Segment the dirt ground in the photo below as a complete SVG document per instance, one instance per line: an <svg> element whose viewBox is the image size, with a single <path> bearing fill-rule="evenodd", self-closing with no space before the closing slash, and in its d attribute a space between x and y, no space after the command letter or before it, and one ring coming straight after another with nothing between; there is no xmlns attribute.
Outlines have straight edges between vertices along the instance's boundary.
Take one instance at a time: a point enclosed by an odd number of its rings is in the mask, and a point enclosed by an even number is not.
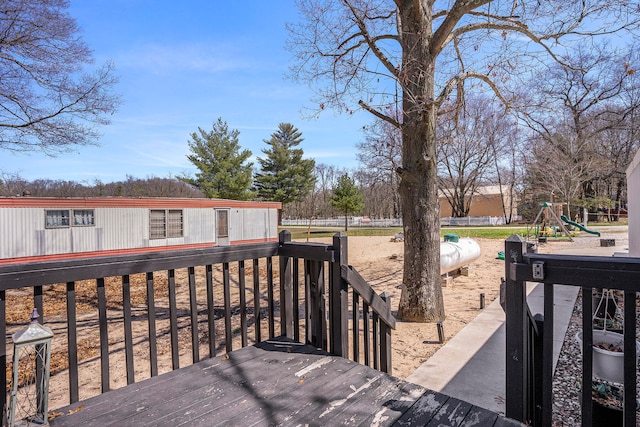
<svg viewBox="0 0 640 427"><path fill-rule="evenodd" d="M504 261L497 258L498 252L503 250L503 240L475 239L482 251L480 257L470 265L468 276L457 276L443 288L446 318L443 324L445 343L480 313L480 294L484 293L486 306L499 296L500 278L504 276ZM393 313L396 314L401 292L404 247L402 242L394 242L387 236L373 236L369 237L349 237L348 255L350 264L369 282L378 294L385 292L390 294L393 307ZM439 343L436 324L397 321L396 330L392 332L392 347L393 375L404 379L439 349L443 344ZM330 239L314 239L320 242L329 243Z"/></svg>

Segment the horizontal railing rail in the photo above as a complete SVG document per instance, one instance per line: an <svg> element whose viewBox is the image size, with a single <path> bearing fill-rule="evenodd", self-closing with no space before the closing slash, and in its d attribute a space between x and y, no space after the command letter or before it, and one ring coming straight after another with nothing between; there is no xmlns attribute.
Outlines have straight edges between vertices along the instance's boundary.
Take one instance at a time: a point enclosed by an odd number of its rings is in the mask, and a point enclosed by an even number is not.
<svg viewBox="0 0 640 427"><path fill-rule="evenodd" d="M580 286L582 293L582 389L581 394L582 426L591 426L593 414L592 390L593 372L593 323L591 318L593 289L598 288L621 291L624 296L623 316L624 320L623 406L624 426L636 426L636 333L636 296L640 289L640 258L562 255L526 254L524 238L513 234L505 243L505 253L506 257L505 272L507 278L505 292L506 330L506 416L536 425L551 426L553 397L553 355L554 285ZM542 334L541 373L537 373L538 379L532 377L530 360L533 356L531 323L526 298L526 282L538 282L544 284L544 306ZM537 417L532 414L534 395L537 391L542 400L537 403L541 416ZM530 386L535 381L542 390L532 390Z"/></svg>
<svg viewBox="0 0 640 427"><path fill-rule="evenodd" d="M342 232L335 236L332 244L291 242L289 232L282 232L278 242L175 251L0 266L0 333L7 338L0 342L0 365L5 367L0 383L6 390L11 377L7 354L11 341L10 335L25 324L31 309L37 307L42 323L55 325L53 377L57 388L68 391L51 409L173 369L277 336L278 326L280 334L315 345L339 356L348 357L387 372L391 371L391 330L395 325L388 298L378 296L362 277L347 264L347 238ZM81 375L99 379L99 389L86 391ZM363 308L349 315L350 302L361 299ZM6 395L1 404L6 409Z"/></svg>

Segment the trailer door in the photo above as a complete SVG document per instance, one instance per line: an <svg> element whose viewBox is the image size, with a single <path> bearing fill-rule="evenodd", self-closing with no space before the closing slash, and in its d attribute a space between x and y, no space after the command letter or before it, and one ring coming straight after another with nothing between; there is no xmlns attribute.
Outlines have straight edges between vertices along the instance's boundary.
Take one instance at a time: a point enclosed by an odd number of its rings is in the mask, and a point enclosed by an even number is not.
<svg viewBox="0 0 640 427"><path fill-rule="evenodd" d="M230 244L229 233L229 209L216 209L216 236L215 240L217 245L222 246L226 246Z"/></svg>

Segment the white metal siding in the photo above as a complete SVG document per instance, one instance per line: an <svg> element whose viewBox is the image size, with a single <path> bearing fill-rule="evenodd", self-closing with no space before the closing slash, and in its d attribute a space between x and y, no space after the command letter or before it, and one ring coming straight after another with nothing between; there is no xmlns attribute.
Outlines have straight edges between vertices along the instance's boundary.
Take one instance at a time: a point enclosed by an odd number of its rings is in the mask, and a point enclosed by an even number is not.
<svg viewBox="0 0 640 427"><path fill-rule="evenodd" d="M275 226L277 219L277 211L274 209L244 209L242 213L243 223L243 230L242 235L243 240L248 240L265 239L277 237L277 226Z"/></svg>
<svg viewBox="0 0 640 427"><path fill-rule="evenodd" d="M149 225L149 210L142 208L98 208L95 213L95 218L96 228L103 229L103 250L114 250L132 248L148 247Z"/></svg>
<svg viewBox="0 0 640 427"><path fill-rule="evenodd" d="M278 238L279 231L278 230L278 209L268 209L269 213L269 221L267 225L267 229L269 230L269 237L272 238Z"/></svg>
<svg viewBox="0 0 640 427"><path fill-rule="evenodd" d="M209 242L213 243L215 232L215 213L214 209L184 209L184 222L183 226L184 232L184 243L189 244L205 243Z"/></svg>
<svg viewBox="0 0 640 427"><path fill-rule="evenodd" d="M44 254L45 247L44 236L42 233L38 233L38 230L44 230L44 210L40 208L18 208L16 209L0 209L0 257L7 258Z"/></svg>
<svg viewBox="0 0 640 427"><path fill-rule="evenodd" d="M232 242L242 240L244 240L243 233L243 223L242 210L238 209L229 209L229 240Z"/></svg>
<svg viewBox="0 0 640 427"><path fill-rule="evenodd" d="M86 252L163 246L168 245L214 243L215 233L215 208L193 208L183 209L183 237L178 238L149 240L149 208L132 207L94 208L95 226L75 226L45 229L45 208L40 207L28 208L0 208L0 258L8 258L49 255L78 252ZM229 238L231 242L277 238L277 209L261 208L244 209L232 207L229 211Z"/></svg>

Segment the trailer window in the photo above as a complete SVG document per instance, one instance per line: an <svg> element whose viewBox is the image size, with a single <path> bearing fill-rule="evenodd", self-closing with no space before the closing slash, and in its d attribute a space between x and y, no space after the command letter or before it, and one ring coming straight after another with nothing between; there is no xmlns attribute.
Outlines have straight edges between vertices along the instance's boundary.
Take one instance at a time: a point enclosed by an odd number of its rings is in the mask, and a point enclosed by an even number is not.
<svg viewBox="0 0 640 427"><path fill-rule="evenodd" d="M69 227L70 224L69 219L69 210L45 210L45 228L54 228Z"/></svg>
<svg viewBox="0 0 640 427"><path fill-rule="evenodd" d="M150 210L150 239L168 238L175 237L183 237L183 210Z"/></svg>
<svg viewBox="0 0 640 427"><path fill-rule="evenodd" d="M183 214L182 210L169 210L167 220L167 237L183 237Z"/></svg>
<svg viewBox="0 0 640 427"><path fill-rule="evenodd" d="M94 210L90 209L91 210L84 209L80 210L78 209L74 209L73 214L73 226L95 226L94 214Z"/></svg>
<svg viewBox="0 0 640 427"><path fill-rule="evenodd" d="M229 236L228 212L227 210L217 210L217 237L225 238Z"/></svg>

